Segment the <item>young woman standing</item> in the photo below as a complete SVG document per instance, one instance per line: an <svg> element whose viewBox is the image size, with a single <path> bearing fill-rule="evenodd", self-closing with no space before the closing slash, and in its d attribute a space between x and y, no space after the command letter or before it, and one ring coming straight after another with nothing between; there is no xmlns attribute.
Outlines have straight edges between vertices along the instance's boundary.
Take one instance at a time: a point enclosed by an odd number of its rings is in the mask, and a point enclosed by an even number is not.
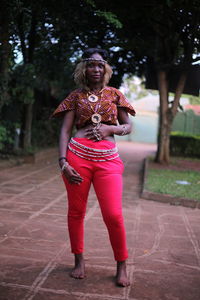
<svg viewBox="0 0 200 300"><path fill-rule="evenodd" d="M66 186L68 197L68 226L72 252L75 258L75 265L70 276L79 279L85 278L85 266L83 254L84 248L84 218L89 190L92 182L94 187L99 203L104 221L107 227L112 248L114 253L114 257L117 263L116 284L120 286L125 287L130 284L127 276L126 267L126 261L128 257L124 224L122 213L122 182L123 164L118 153L115 142L114 135L125 135L131 132L131 123L127 114L135 115L135 111L120 91L112 87L108 87L107 84L112 74L112 70L107 61L107 51L96 48L90 48L85 51L81 61L75 69L74 78L79 87L63 100L53 114L53 116L63 116L63 124L61 128L59 147L59 162L62 172L64 182ZM72 139L72 131L74 124L77 130Z"/></svg>

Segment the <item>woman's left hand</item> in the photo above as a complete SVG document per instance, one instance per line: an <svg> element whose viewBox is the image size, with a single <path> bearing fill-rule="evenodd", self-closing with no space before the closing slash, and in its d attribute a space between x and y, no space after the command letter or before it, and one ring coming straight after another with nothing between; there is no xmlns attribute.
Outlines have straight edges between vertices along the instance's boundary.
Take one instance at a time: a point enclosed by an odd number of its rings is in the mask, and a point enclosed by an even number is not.
<svg viewBox="0 0 200 300"><path fill-rule="evenodd" d="M100 124L91 128L86 129L85 134L86 137L93 140L97 141L102 140L109 136L113 134L112 125Z"/></svg>

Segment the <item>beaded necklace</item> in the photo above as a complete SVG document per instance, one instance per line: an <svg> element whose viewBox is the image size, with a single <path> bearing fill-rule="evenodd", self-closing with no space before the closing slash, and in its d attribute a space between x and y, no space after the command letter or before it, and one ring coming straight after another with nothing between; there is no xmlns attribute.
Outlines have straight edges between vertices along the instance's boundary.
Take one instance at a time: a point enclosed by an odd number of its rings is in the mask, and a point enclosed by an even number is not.
<svg viewBox="0 0 200 300"><path fill-rule="evenodd" d="M92 113L91 119L93 124L96 125L100 124L101 120L102 119L100 114L98 112L101 105L101 96L104 89L103 87L103 89L99 91L97 95L94 94L94 92L88 92L87 95L88 102L92 111L95 113L93 115ZM92 103L97 103L95 102L99 101L97 106L96 104L94 108L92 105Z"/></svg>

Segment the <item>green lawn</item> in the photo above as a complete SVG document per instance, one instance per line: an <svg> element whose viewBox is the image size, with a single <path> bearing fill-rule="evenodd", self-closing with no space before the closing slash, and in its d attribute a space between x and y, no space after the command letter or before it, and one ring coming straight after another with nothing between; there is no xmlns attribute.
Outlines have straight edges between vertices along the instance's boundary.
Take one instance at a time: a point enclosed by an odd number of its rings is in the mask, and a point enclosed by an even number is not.
<svg viewBox="0 0 200 300"><path fill-rule="evenodd" d="M149 191L164 194L169 194L174 196L181 197L198 200L200 201L200 172L194 171L178 171L166 169L157 169L149 168L147 174L145 189ZM179 184L175 181L185 181L191 184Z"/></svg>

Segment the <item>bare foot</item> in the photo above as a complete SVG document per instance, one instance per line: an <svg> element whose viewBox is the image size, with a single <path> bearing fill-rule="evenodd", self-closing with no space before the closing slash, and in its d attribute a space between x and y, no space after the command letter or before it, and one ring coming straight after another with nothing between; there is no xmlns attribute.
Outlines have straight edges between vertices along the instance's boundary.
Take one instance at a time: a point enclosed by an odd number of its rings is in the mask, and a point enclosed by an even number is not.
<svg viewBox="0 0 200 300"><path fill-rule="evenodd" d="M126 261L120 261L122 262L117 262L117 268L116 281L116 285L122 287L126 287L130 285L130 280L129 282L126 270Z"/></svg>
<svg viewBox="0 0 200 300"><path fill-rule="evenodd" d="M77 254L73 255L75 256L75 266L72 271L71 270L70 276L76 279L83 279L85 276L85 266L84 259L82 254Z"/></svg>

